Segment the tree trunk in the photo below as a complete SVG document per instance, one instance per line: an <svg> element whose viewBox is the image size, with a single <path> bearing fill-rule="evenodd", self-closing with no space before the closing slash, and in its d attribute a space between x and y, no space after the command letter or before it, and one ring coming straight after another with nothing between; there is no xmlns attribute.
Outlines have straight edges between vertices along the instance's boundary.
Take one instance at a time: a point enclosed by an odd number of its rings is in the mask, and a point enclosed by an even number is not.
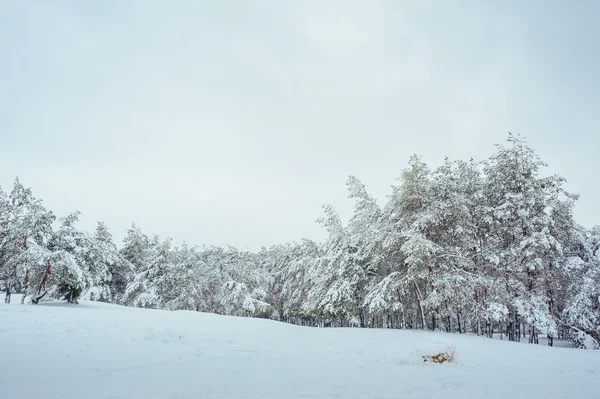
<svg viewBox="0 0 600 399"><path fill-rule="evenodd" d="M461 317L460 313L457 314L458 330L459 334L463 333L462 332L461 321Z"/></svg>
<svg viewBox="0 0 600 399"><path fill-rule="evenodd" d="M535 343L534 342L535 327L532 325L530 328L530 332L529 341L528 339L529 344Z"/></svg>
<svg viewBox="0 0 600 399"><path fill-rule="evenodd" d="M507 329L508 337L509 341L516 341L515 332L516 332L515 323L515 312L512 308L509 308L508 322Z"/></svg>
<svg viewBox="0 0 600 399"><path fill-rule="evenodd" d="M553 344L553 337L549 335L547 335L548 342L548 346L551 346L552 348Z"/></svg>
<svg viewBox="0 0 600 399"><path fill-rule="evenodd" d="M47 263L47 267L43 279L38 288L36 296L32 299L32 303L34 304L38 304L41 299L47 294L46 290L45 290L48 277L50 273L51 267L50 261L48 259ZM43 290L44 290L43 294L41 294L42 289Z"/></svg>
<svg viewBox="0 0 600 399"><path fill-rule="evenodd" d="M11 290L10 283L7 278L6 284L5 282L6 287L6 291L5 302L6 304L10 304L11 298Z"/></svg>
<svg viewBox="0 0 600 399"><path fill-rule="evenodd" d="M424 329L426 328L426 324L423 306L422 303L422 296L417 284L416 285L416 281L414 284L416 296L417 297L418 313L419 320L421 324L421 328Z"/></svg>
<svg viewBox="0 0 600 399"><path fill-rule="evenodd" d="M36 295L33 299L32 297L32 304L38 304L41 299L47 294L47 291L44 291L43 294L39 295L41 294Z"/></svg>
<svg viewBox="0 0 600 399"><path fill-rule="evenodd" d="M478 289L475 290L476 302L476 312L475 316L477 317L477 336L481 336L481 325L480 310L479 312L481 299L480 290Z"/></svg>
<svg viewBox="0 0 600 399"><path fill-rule="evenodd" d="M24 304L25 300L26 297L28 293L29 281L29 271L30 270L26 269L26 274L25 276L23 285L24 289L23 295L21 300L21 304Z"/></svg>
<svg viewBox="0 0 600 399"><path fill-rule="evenodd" d="M520 342L520 333L518 315L516 309L512 309L512 319L510 322L509 340L515 342Z"/></svg>

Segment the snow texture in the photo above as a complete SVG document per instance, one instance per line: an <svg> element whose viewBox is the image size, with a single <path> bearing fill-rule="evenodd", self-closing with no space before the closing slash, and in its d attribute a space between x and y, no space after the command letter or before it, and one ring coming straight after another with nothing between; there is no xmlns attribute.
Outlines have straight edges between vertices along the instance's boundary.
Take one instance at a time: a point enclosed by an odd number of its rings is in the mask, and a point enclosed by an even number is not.
<svg viewBox="0 0 600 399"><path fill-rule="evenodd" d="M509 398L513 399L594 398L600 391L600 356L594 351L521 344L469 335L402 330L342 328L332 329L302 327L261 319L242 318L187 311L174 312L126 307L82 300L78 306L48 301L36 306L19 304L19 297L12 304L0 304L0 348L3 358L0 368L0 398L126 399L267 398L446 398ZM448 349L455 351L457 362L449 364L428 364L421 361L421 355Z"/></svg>

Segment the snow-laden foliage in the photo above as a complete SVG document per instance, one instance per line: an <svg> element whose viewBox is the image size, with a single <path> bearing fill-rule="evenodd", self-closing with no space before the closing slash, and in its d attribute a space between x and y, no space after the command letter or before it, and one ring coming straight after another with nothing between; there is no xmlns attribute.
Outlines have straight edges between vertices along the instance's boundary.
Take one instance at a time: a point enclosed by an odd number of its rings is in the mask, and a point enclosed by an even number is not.
<svg viewBox="0 0 600 399"><path fill-rule="evenodd" d="M11 292L22 290L22 281L18 278L17 273L21 264L27 261L26 253L31 245L44 246L52 234L52 224L56 217L44 208L41 201L33 196L31 189L24 187L17 178L11 192L8 196L0 188L0 271L2 278L1 288L6 292L6 302L10 302Z"/></svg>
<svg viewBox="0 0 600 399"><path fill-rule="evenodd" d="M580 247L583 252L581 255L582 261L578 263L570 289L571 297L563 313L563 320L572 330L576 343L581 347L600 349L600 226L597 226L585 235L581 237L582 241Z"/></svg>
<svg viewBox="0 0 600 399"><path fill-rule="evenodd" d="M384 205L380 206L357 177L349 176L346 186L355 210L347 221L341 219L333 206L327 205L318 221L328 234L322 242L306 240L264 248L254 253L233 248L176 246L168 239L148 236L133 223L119 250L104 224L99 223L93 235L77 229L77 212L65 217L56 231L52 227L55 217L17 180L10 195L0 190L0 287L7 292L25 292L35 301L44 296L74 301L81 292L86 298L140 307L175 310L192 310L242 316L262 317L308 325L415 328L477 333L481 335L506 334L511 341L528 334L533 343L541 333L549 338L570 336L580 347L597 348L600 344L600 228L588 230L576 224L572 216L577 197L564 189L565 178L555 175L544 175L545 164L520 136L509 134L506 145L498 145L494 154L482 162L445 159L439 168L431 168L417 155L411 157Z"/></svg>
<svg viewBox="0 0 600 399"><path fill-rule="evenodd" d="M118 250L108 229L102 222L98 222L92 245L91 252L93 259L98 265L98 270L106 271L102 279L96 282L94 287L90 288L86 294L88 299L117 303L121 303L122 298L128 283L133 279L134 273L134 267Z"/></svg>

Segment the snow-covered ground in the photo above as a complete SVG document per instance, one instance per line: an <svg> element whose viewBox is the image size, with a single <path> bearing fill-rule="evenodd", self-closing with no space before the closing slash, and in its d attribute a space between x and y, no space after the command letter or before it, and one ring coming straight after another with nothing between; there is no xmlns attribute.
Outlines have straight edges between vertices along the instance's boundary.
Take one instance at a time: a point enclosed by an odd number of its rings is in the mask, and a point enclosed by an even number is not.
<svg viewBox="0 0 600 399"><path fill-rule="evenodd" d="M20 298L13 297L13 305L0 304L0 398L105 399L163 398L167 399L212 398L460 398L560 399L600 397L600 352L514 343L474 336L399 330L305 328L266 320L229 317L191 312L173 312L146 310L89 302L73 305L46 303L38 305L20 305ZM456 351L456 364L422 364L419 354L451 345Z"/></svg>

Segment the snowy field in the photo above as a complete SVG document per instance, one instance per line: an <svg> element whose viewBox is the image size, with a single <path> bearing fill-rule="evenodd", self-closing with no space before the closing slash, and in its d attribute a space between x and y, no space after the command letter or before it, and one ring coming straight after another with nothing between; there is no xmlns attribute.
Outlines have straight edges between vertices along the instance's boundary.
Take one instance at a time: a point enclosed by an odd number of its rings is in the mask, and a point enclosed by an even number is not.
<svg viewBox="0 0 600 399"><path fill-rule="evenodd" d="M37 306L20 304L20 298L13 296L13 305L0 304L0 399L32 398L139 399L244 398L462 398L560 399L600 397L600 352L514 343L473 336L413 331L358 329L327 329L299 327L266 320L229 317L191 312L173 312L146 310L89 302L73 305L46 303ZM451 345L456 351L456 364L422 364L419 354Z"/></svg>

